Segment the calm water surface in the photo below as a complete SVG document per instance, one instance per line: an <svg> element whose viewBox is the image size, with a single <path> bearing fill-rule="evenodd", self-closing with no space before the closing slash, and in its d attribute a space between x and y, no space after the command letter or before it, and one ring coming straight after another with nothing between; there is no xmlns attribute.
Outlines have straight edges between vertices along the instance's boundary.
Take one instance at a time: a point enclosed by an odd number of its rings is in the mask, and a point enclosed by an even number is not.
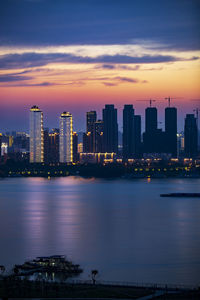
<svg viewBox="0 0 200 300"><path fill-rule="evenodd" d="M39 256L58 254L65 254L75 262L80 263L84 270L83 278L88 278L89 271L94 268L99 270L99 278L104 280L196 284L200 284L200 199L190 198L160 198L160 193L173 192L200 192L200 179L162 179L149 182L145 180L108 180L84 179L77 177L67 177L48 180L43 178L13 178L0 180L0 264L4 264L9 268L16 263L23 263L25 259L30 259Z"/></svg>

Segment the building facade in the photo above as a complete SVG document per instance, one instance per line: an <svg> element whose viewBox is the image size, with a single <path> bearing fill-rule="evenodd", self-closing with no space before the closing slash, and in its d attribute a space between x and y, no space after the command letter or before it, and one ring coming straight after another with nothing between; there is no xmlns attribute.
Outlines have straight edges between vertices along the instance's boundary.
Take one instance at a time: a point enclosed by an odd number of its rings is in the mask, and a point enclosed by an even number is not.
<svg viewBox="0 0 200 300"><path fill-rule="evenodd" d="M117 113L117 109L113 106L115 105L105 105L105 107L103 110L103 144L104 152L114 153L118 153L118 132Z"/></svg>
<svg viewBox="0 0 200 300"><path fill-rule="evenodd" d="M30 136L29 141L30 159L30 163L42 163L44 160L44 140L43 121L43 113L37 106L33 106L30 110L30 132L29 130Z"/></svg>
<svg viewBox="0 0 200 300"><path fill-rule="evenodd" d="M135 149L134 132L134 112L133 105L124 105L123 114L123 157L124 159L133 158L134 156Z"/></svg>
<svg viewBox="0 0 200 300"><path fill-rule="evenodd" d="M175 158L177 157L177 109L174 107L167 107L165 110L165 138L166 152L169 153Z"/></svg>
<svg viewBox="0 0 200 300"><path fill-rule="evenodd" d="M73 161L73 125L72 114L68 112L63 112L60 117L60 121L59 123L60 127L59 132L59 159L60 163L72 163Z"/></svg>
<svg viewBox="0 0 200 300"><path fill-rule="evenodd" d="M195 114L187 114L185 120L184 133L185 151L185 157L191 158L195 158L197 156L198 152L198 133L197 124L197 120L194 115Z"/></svg>

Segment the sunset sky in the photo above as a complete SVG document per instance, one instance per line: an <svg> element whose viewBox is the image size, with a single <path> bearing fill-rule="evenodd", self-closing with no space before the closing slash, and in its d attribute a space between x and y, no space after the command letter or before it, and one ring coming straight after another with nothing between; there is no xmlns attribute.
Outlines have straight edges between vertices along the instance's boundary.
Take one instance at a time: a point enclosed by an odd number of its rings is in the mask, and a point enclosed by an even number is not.
<svg viewBox="0 0 200 300"><path fill-rule="evenodd" d="M64 0L0 0L0 132L12 130L28 130L29 107L36 104L43 110L44 114L45 127L58 127L58 118L61 112L68 111L73 114L74 122L74 129L78 131L85 129L85 112L91 110L97 110L99 119L101 116L101 111L105 104L114 103L118 109L119 129L121 130L122 109L124 104L133 104L136 113L144 115L144 110L150 98L158 100L154 104L159 110L159 121L163 122L164 107L168 104L164 97L172 96L172 104L178 108L179 124L179 130L182 129L185 112L192 113L193 109L200 106L200 0L170 0L166 1L158 0L76 0L72 1ZM158 123L161 128L164 123Z"/></svg>

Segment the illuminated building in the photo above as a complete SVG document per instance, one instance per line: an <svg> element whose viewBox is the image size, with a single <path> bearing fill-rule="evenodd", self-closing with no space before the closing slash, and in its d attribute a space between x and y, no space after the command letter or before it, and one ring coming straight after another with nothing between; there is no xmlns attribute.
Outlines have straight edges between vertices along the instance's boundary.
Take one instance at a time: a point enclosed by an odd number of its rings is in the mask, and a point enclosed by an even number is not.
<svg viewBox="0 0 200 300"><path fill-rule="evenodd" d="M60 126L59 145L59 161L62 163L72 163L73 161L73 125L72 114L68 112L63 112L60 117Z"/></svg>
<svg viewBox="0 0 200 300"><path fill-rule="evenodd" d="M30 110L30 137L29 141L30 153L30 162L33 163L40 163L44 161L44 144L43 125L43 113L37 106L33 106Z"/></svg>
<svg viewBox="0 0 200 300"><path fill-rule="evenodd" d="M84 133L83 136L83 152L88 153L94 152L92 150L93 147L92 146L93 139L91 138L93 137L91 132L86 132L88 133Z"/></svg>
<svg viewBox="0 0 200 300"><path fill-rule="evenodd" d="M78 143L78 153L82 153L83 151L83 143Z"/></svg>
<svg viewBox="0 0 200 300"><path fill-rule="evenodd" d="M96 164L99 163L113 163L116 159L116 153L80 153L80 162L81 164L90 163Z"/></svg>
<svg viewBox="0 0 200 300"><path fill-rule="evenodd" d="M1 156L3 156L8 153L8 144L6 143L1 143Z"/></svg>
<svg viewBox="0 0 200 300"><path fill-rule="evenodd" d="M104 127L103 136L103 144L104 152L108 152L110 153L115 152L113 153L118 153L118 133L117 114L117 109L113 107L115 106L113 105L105 105L105 107L103 110L103 129Z"/></svg>
<svg viewBox="0 0 200 300"><path fill-rule="evenodd" d="M54 129L53 128L49 134L49 163L58 163L59 161L59 129L55 128Z"/></svg>
<svg viewBox="0 0 200 300"><path fill-rule="evenodd" d="M86 113L86 133L84 133L83 138L83 146L84 152L95 152L94 134L94 125L96 121L97 115L96 116L96 111L91 111Z"/></svg>

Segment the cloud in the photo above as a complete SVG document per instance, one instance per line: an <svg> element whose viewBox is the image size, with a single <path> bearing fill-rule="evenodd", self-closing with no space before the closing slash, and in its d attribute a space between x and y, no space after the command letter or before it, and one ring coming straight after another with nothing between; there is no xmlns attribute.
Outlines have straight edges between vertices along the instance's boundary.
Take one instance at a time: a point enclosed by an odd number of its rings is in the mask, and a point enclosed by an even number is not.
<svg viewBox="0 0 200 300"><path fill-rule="evenodd" d="M94 57L84 56L79 56L71 54L63 53L36 53L33 52L29 53L0 55L0 69L20 69L38 67L44 66L51 63L68 63L81 64L101 63L104 67L112 69L113 68L112 64L150 64L174 62L178 61L191 60L196 60L200 57L192 57L189 59L185 59L174 56L168 55L153 55L133 56L117 54L115 55L102 55ZM127 69L123 65L122 68ZM136 69L140 68L137 65Z"/></svg>
<svg viewBox="0 0 200 300"><path fill-rule="evenodd" d="M139 67L141 66L137 65L133 67L128 66L124 65L108 64L102 64L104 65L96 66L96 68L108 69L109 70L115 69L122 70L138 70L141 68Z"/></svg>
<svg viewBox="0 0 200 300"><path fill-rule="evenodd" d="M115 79L123 82L135 83L138 83L140 81L138 79L134 79L126 77L116 76L118 77L113 78Z"/></svg>
<svg viewBox="0 0 200 300"><path fill-rule="evenodd" d="M52 0L45 1L39 0L2 0L0 15L0 29L1 27L0 41L1 45L22 45L75 45L79 44L86 45L98 45L119 44L138 43L138 40L145 41L153 40L163 45L170 50L174 49L195 50L200 49L199 28L199 14L200 4L198 0L182 1L184 0L175 0L162 1L158 0L150 1L143 0L137 1L121 0L115 1L95 0L58 1Z"/></svg>
<svg viewBox="0 0 200 300"><path fill-rule="evenodd" d="M115 86L119 85L116 83L106 82L102 82L102 84L109 87Z"/></svg>
<svg viewBox="0 0 200 300"><path fill-rule="evenodd" d="M24 76L10 75L0 75L0 82L11 82L20 81L29 80L33 78L33 77L28 76Z"/></svg>

